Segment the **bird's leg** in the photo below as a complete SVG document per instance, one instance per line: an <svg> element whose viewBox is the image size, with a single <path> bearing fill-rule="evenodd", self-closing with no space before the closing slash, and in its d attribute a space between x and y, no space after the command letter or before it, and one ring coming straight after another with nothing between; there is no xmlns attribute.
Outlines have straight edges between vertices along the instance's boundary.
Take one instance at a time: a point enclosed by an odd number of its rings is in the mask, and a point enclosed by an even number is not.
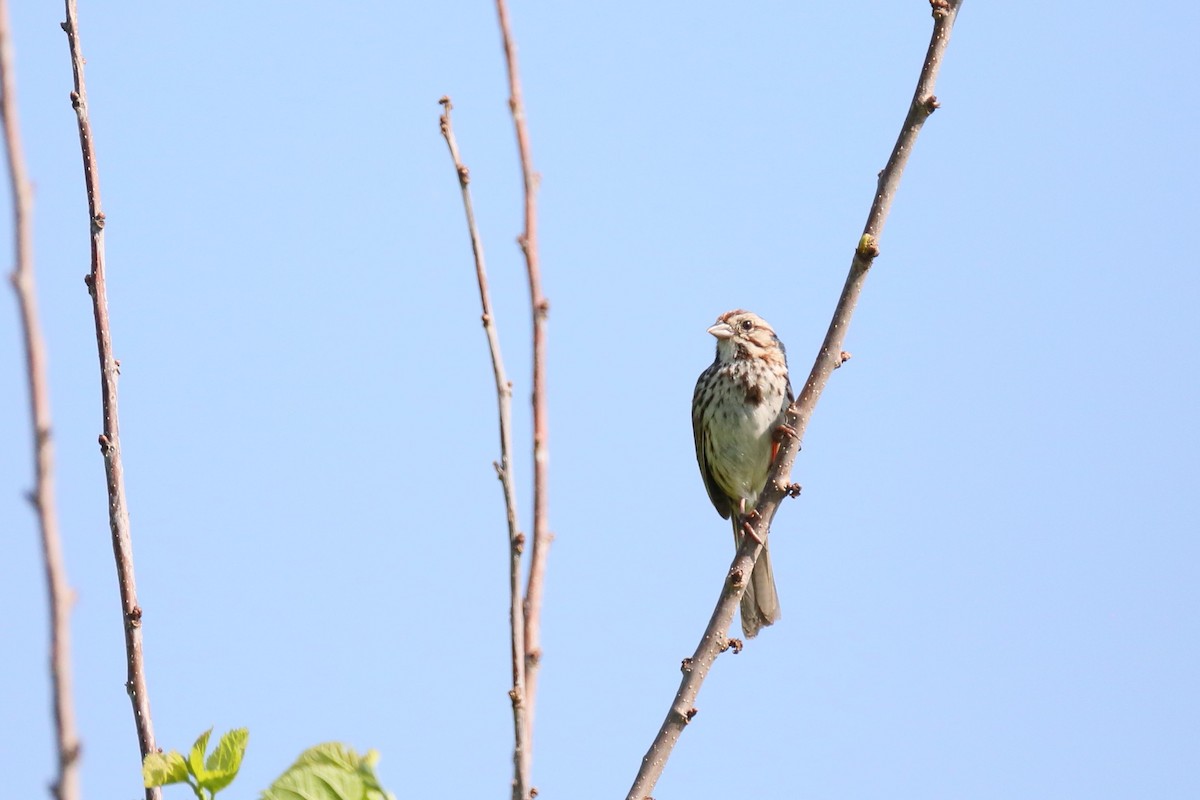
<svg viewBox="0 0 1200 800"><path fill-rule="evenodd" d="M761 546L766 543L755 531L752 523L748 518L742 522L742 529L745 536L751 539Z"/></svg>
<svg viewBox="0 0 1200 800"><path fill-rule="evenodd" d="M781 423L772 431L771 463L774 463L781 445L785 439L798 437L798 433L795 428L785 423Z"/></svg>
<svg viewBox="0 0 1200 800"><path fill-rule="evenodd" d="M756 509L751 509L748 513L746 510L746 501L744 497L740 499L738 516L741 521L741 528L744 535L760 545L765 544L764 540L755 532L754 527L752 523L760 517Z"/></svg>

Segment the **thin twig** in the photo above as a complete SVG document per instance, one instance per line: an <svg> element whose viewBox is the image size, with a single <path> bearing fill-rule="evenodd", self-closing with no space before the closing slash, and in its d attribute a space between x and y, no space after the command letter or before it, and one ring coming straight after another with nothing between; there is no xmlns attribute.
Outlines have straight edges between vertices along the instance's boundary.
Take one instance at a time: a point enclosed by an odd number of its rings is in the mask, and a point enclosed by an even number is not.
<svg viewBox="0 0 1200 800"><path fill-rule="evenodd" d="M518 240L526 260L533 320L533 399L534 515L530 569L525 596L526 701L531 740L534 717L538 671L542 653L540 642L540 625L545 569L551 537L548 520L548 425L546 391L546 326L549 304L542 292L537 243L536 191L539 178L533 167L530 141L520 87L516 48L505 0L496 1L506 60L510 95L509 103L514 123L523 176L525 229Z"/></svg>
<svg viewBox="0 0 1200 800"><path fill-rule="evenodd" d="M854 254L848 276L823 343L802 391L788 410L787 422L797 433L782 444L765 489L758 502L755 530L760 540L766 540L772 520L783 498L799 490L788 480L804 434L818 400L831 375L849 356L842 351L848 326L869 269L878 253L878 243L904 168L923 123L938 105L933 90L955 19L963 0L931 0L934 20L933 33L910 108L888 162L879 175L877 191L861 237ZM694 706L701 685L718 654L730 645L726 633L745 588L745 577L750 575L763 546L748 535L733 561L716 607L693 657L684 663L684 676L664 722L646 754L626 800L643 800L652 792L684 727L696 713Z"/></svg>
<svg viewBox="0 0 1200 800"><path fill-rule="evenodd" d="M489 347L497 393L501 457L494 465L501 483L505 506L509 540L510 568L510 606L512 686L509 692L513 711L514 739L514 772L512 788L514 800L525 800L530 784L530 755L525 699L525 630L520 581L524 536L519 531L517 517L517 502L511 463L511 411L512 385L506 376L488 285L482 241L476 224L469 184L469 171L461 159L451 121L452 104L448 96L439 101L445 110L440 117L441 131L447 143L459 182L474 258L482 310L482 320Z"/></svg>
<svg viewBox="0 0 1200 800"><path fill-rule="evenodd" d="M101 205L97 159L89 120L83 58L79 36L76 0L65 0L66 20L62 25L68 39L74 80L71 102L77 117L89 211L91 251L91 269L85 280L92 299L101 376L103 430L99 442L105 468L110 526L121 599L127 660L127 691L131 700L142 760L156 748L144 670L142 647L142 611L137 598L129 516L126 500L119 434L117 382L120 367L113 354L107 302L104 236L105 218ZM145 789L147 800L157 800L162 796L159 787Z"/></svg>
<svg viewBox="0 0 1200 800"><path fill-rule="evenodd" d="M32 214L33 200L20 139L7 0L0 0L0 114L2 118L13 201L15 241L15 266L10 278L18 301L22 321L33 432L35 486L30 496L39 524L50 611L50 669L58 767L51 793L59 800L79 800L79 766L80 744L75 726L70 661L70 639L69 620L72 598L66 571L58 525L54 483L52 429L45 347L38 318L32 244Z"/></svg>

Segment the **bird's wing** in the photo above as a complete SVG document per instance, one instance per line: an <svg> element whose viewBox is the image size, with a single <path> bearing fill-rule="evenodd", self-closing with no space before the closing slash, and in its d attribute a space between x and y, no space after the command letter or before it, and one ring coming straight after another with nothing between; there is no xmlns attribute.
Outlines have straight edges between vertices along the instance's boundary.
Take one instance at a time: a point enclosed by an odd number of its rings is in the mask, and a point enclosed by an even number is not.
<svg viewBox="0 0 1200 800"><path fill-rule="evenodd" d="M730 514L730 505L729 500L718 484L707 462L706 453L710 449L706 446L708 435L703 426L696 398L694 398L692 419L697 461L710 499L716 509L722 518L728 518Z"/></svg>

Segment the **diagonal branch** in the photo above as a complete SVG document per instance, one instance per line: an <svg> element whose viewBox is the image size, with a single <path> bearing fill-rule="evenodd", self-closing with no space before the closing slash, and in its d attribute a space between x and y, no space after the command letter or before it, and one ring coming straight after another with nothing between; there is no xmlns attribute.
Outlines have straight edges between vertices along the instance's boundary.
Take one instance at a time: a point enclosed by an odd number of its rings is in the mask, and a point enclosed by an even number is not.
<svg viewBox="0 0 1200 800"><path fill-rule="evenodd" d="M482 322L488 342L495 380L498 406L501 458L494 465L501 483L505 505L509 540L510 566L510 615L512 670L512 688L509 693L512 702L514 733L514 754L513 800L523 800L529 796L531 755L529 738L528 711L525 701L525 625L520 583L521 559L524 547L524 535L520 533L517 521L517 503L510 455L512 450L511 421L512 386L505 373L488 285L482 241L476 224L469 184L469 171L461 159L451 122L452 104L448 96L439 101L445 110L440 118L441 131L446 141L458 176L475 263L482 309Z"/></svg>
<svg viewBox="0 0 1200 800"><path fill-rule="evenodd" d="M804 434L818 400L833 373L849 356L842 351L848 326L868 272L878 252L878 242L901 179L903 171L923 123L938 106L933 90L961 0L931 0L934 21L932 37L910 107L886 167L880 172L877 191L825 339L802 391L787 412L787 422L797 434L783 442L757 507L756 534L765 541L772 520L783 498L799 491L788 480ZM693 705L701 685L717 656L730 646L727 631L762 546L748 535L733 560L718 602L694 655L683 663L684 676L664 722L646 754L626 800L645 800L653 789L684 727L697 712Z"/></svg>
<svg viewBox="0 0 1200 800"><path fill-rule="evenodd" d="M127 691L131 700L142 760L156 748L145 677L142 647L141 610L137 598L129 516L126 500L119 434L117 383L119 364L113 356L107 301L104 235L105 215L102 211L95 148L89 121L82 51L79 38L76 0L65 0L66 20L62 25L68 39L74 80L71 102L77 117L89 211L91 251L91 269L85 279L92 301L100 366L103 427L99 442L105 469L110 525L121 600L127 659ZM147 800L159 800L162 792L156 786L145 789Z"/></svg>
<svg viewBox="0 0 1200 800"><path fill-rule="evenodd" d="M540 643L540 624L545 570L551 536L548 520L548 426L546 392L546 326L549 304L542 292L537 243L536 191L539 178L533 167L530 142L521 92L516 50L505 0L496 0L506 60L510 95L509 105L513 117L523 175L525 228L518 240L526 261L533 321L533 400L534 515L531 563L525 597L526 700L531 738L534 716L538 670L542 653Z"/></svg>
<svg viewBox="0 0 1200 800"><path fill-rule="evenodd" d="M79 760L80 744L75 725L70 664L69 620L71 597L59 532L54 484L52 430L45 348L38 317L32 247L32 193L25 165L19 130L7 0L0 0L0 114L2 118L13 201L15 241L15 266L11 278L21 314L33 428L35 487L29 495L39 523L50 610L50 663L58 768L52 791L57 800L79 800Z"/></svg>

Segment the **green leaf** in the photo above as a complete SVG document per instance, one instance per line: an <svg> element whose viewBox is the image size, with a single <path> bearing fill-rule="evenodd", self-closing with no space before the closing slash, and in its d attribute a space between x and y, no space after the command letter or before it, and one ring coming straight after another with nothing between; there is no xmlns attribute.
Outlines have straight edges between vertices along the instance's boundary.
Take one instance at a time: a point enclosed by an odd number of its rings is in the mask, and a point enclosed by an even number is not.
<svg viewBox="0 0 1200 800"><path fill-rule="evenodd" d="M188 777L188 765L183 756L177 751L171 751L167 753L151 753L146 756L143 765L143 772L144 786L148 788L186 782Z"/></svg>
<svg viewBox="0 0 1200 800"><path fill-rule="evenodd" d="M261 800L395 800L393 795L383 790L373 770L378 760L378 753L372 750L360 757L352 749L335 742L318 745L305 751L290 768L262 793Z"/></svg>
<svg viewBox="0 0 1200 800"><path fill-rule="evenodd" d="M197 781L202 788L206 789L213 795L227 787L235 778L240 768L248 741L248 730L244 728L231 730L222 736L216 748L207 758L204 765L204 776L197 775Z"/></svg>
<svg viewBox="0 0 1200 800"><path fill-rule="evenodd" d="M188 756L187 763L188 771L196 778L198 782L202 782L207 772L205 768L204 762L208 741L212 732L212 727L198 737Z"/></svg>

